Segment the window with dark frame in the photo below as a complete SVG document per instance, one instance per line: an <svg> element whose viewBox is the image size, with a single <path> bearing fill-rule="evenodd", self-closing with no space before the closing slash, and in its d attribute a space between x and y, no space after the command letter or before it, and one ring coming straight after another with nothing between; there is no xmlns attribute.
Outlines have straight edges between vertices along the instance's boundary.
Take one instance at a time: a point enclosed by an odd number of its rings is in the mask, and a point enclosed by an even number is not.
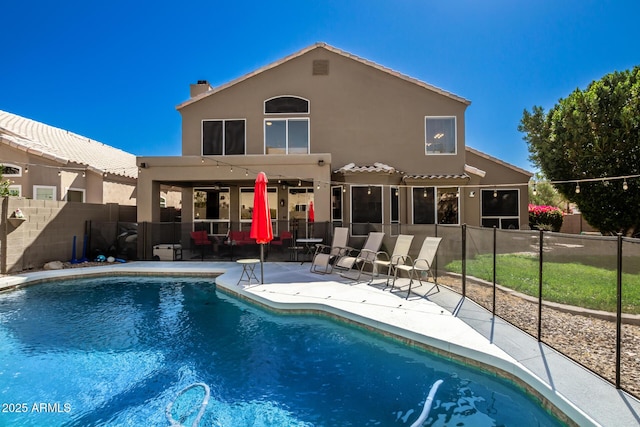
<svg viewBox="0 0 640 427"><path fill-rule="evenodd" d="M351 211L352 235L365 235L369 233L368 224L382 224L383 218L382 195L382 187L378 186L351 186Z"/></svg>
<svg viewBox="0 0 640 427"><path fill-rule="evenodd" d="M288 96L282 96L274 98L265 101L264 108L264 114L293 114L298 113L305 114L309 114L309 101L300 97Z"/></svg>
<svg viewBox="0 0 640 427"><path fill-rule="evenodd" d="M483 227L496 227L502 229L519 229L519 191L516 189L502 189L498 190L482 190L481 195L481 222Z"/></svg>
<svg viewBox="0 0 640 427"><path fill-rule="evenodd" d="M245 119L239 120L204 120L202 123L202 155L241 155L245 154Z"/></svg>

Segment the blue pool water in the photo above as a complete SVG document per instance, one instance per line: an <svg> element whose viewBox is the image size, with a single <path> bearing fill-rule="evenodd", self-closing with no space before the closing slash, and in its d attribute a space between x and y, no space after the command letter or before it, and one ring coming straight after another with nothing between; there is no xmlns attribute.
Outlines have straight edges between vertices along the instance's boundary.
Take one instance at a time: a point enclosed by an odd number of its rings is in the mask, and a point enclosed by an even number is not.
<svg viewBox="0 0 640 427"><path fill-rule="evenodd" d="M210 398L199 424L206 426L409 426L417 419L432 384L439 379L444 380L435 397L427 426L549 426L562 425L512 384L476 370L319 316L275 315L221 293L210 280L192 278L113 277L52 282L0 294L0 425L69 426L169 426L165 408L172 403L172 417L189 426L194 419L204 393L203 386L180 392L193 383L205 383L210 389Z"/></svg>

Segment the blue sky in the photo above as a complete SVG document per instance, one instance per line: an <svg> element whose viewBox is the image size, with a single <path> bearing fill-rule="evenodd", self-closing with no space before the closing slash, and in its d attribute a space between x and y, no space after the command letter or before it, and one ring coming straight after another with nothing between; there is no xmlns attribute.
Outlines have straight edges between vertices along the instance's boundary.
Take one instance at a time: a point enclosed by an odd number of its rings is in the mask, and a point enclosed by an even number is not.
<svg viewBox="0 0 640 427"><path fill-rule="evenodd" d="M466 144L532 172L527 147L517 129L523 110L538 104L547 109L576 88L584 88L607 73L640 65L640 32L637 28L640 6L638 0L462 0L440 1L431 0L240 1L173 1L159 0L61 1L30 0L5 2L2 8L2 64L0 68L0 109L74 132L138 155L180 155L181 120L175 106L188 98L190 84L206 78L215 87L319 41L324 42L471 100L466 116Z"/></svg>

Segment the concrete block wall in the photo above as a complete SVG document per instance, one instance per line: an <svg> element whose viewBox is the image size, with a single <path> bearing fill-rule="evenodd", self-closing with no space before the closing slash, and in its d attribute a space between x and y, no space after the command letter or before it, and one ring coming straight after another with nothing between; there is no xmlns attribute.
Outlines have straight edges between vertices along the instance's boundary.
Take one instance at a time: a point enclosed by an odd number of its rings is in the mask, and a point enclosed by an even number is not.
<svg viewBox="0 0 640 427"><path fill-rule="evenodd" d="M2 198L2 216L0 220L0 273L10 273L33 269L40 268L47 262L56 260L65 262L72 259L73 237L76 236L76 255L79 259L82 254L83 241L86 221L119 221L119 205L113 204L104 205L58 201L47 201L18 198ZM20 222L12 218L17 209L21 210L25 217L24 221Z"/></svg>

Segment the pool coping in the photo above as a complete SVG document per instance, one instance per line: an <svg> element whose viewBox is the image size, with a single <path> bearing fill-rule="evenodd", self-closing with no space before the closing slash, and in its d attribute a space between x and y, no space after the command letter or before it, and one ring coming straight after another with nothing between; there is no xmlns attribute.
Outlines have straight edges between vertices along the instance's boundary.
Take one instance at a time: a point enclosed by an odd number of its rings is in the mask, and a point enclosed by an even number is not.
<svg viewBox="0 0 640 427"><path fill-rule="evenodd" d="M577 425L606 425L595 420L587 411L582 409L555 384L551 384L519 360L511 356L464 321L450 308L446 309L424 297L412 298L407 301L399 296L363 283L355 283L334 274L325 276L310 273L306 267L291 263L269 263L265 273L265 285L253 284L238 286L237 281L243 268L234 262L132 262L124 264L113 264L96 267L34 272L0 277L0 292L41 282L66 278L100 276L111 274L125 275L129 274L146 275L189 275L216 277L216 286L227 292L277 311L314 313L334 317L455 359L462 360L485 370L504 373L513 381L540 398L543 405L551 405L567 417L564 421ZM430 325L440 327L431 329L414 320L437 319ZM637 411L627 403L627 411L631 412L630 419L638 420ZM619 416L620 412L612 408L613 416ZM600 378L592 374L595 380Z"/></svg>

